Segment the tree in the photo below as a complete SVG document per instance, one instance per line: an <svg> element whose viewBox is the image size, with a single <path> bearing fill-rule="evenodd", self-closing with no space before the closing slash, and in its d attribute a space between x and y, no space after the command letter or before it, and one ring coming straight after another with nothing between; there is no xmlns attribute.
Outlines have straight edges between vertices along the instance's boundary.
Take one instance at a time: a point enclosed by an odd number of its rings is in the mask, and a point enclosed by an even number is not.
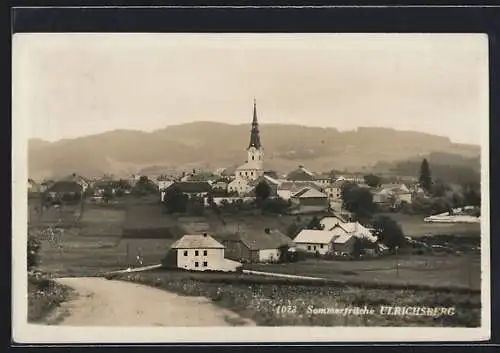
<svg viewBox="0 0 500 353"><path fill-rule="evenodd" d="M354 214L358 220L362 218L370 218L376 210L376 206L373 201L373 196L369 189L359 187L355 184L349 183L345 183L342 188L341 193L343 208L348 211L354 213Z"/></svg>
<svg viewBox="0 0 500 353"><path fill-rule="evenodd" d="M468 183L464 185L463 190L463 199L465 205L472 206L480 206L481 204L481 196L480 183Z"/></svg>
<svg viewBox="0 0 500 353"><path fill-rule="evenodd" d="M271 194L271 189L269 185L264 181L262 181L258 183L255 189L255 192L257 199L261 200L265 200L269 198Z"/></svg>
<svg viewBox="0 0 500 353"><path fill-rule="evenodd" d="M184 194L180 188L175 185L173 185L165 190L164 203L169 213L178 213L176 212L182 213L186 211L187 205L187 195Z"/></svg>
<svg viewBox="0 0 500 353"><path fill-rule="evenodd" d="M139 180L137 182L134 187L134 190L136 194L142 195L153 194L158 192L158 189L156 185L146 176L140 176Z"/></svg>
<svg viewBox="0 0 500 353"><path fill-rule="evenodd" d="M202 216L204 211L204 202L203 198L195 196L191 196L187 201L186 210L190 215L197 216Z"/></svg>
<svg viewBox="0 0 500 353"><path fill-rule="evenodd" d="M371 187L377 187L381 185L381 178L378 176L373 174L369 174L364 176L364 180L367 185Z"/></svg>
<svg viewBox="0 0 500 353"><path fill-rule="evenodd" d="M404 234L399 224L391 218L387 216L378 216L373 222L373 227L377 236L379 241L384 244L388 247L393 251L398 247L404 244Z"/></svg>
<svg viewBox="0 0 500 353"><path fill-rule="evenodd" d="M271 213L282 214L286 212L290 207L292 202L284 200L280 198L274 198L272 199L268 199L262 202L262 209L266 211Z"/></svg>
<svg viewBox="0 0 500 353"><path fill-rule="evenodd" d="M429 165L427 159L423 159L420 169L419 183L422 188L428 193L432 193L432 185L433 185L431 173Z"/></svg>
<svg viewBox="0 0 500 353"><path fill-rule="evenodd" d="M307 229L320 230L324 229L324 226L323 226L318 218L319 217L314 216L309 223L307 227Z"/></svg>
<svg viewBox="0 0 500 353"><path fill-rule="evenodd" d="M447 192L451 190L449 185L440 180L436 180L436 182L431 186L432 190L432 195L435 197L443 197L445 196Z"/></svg>

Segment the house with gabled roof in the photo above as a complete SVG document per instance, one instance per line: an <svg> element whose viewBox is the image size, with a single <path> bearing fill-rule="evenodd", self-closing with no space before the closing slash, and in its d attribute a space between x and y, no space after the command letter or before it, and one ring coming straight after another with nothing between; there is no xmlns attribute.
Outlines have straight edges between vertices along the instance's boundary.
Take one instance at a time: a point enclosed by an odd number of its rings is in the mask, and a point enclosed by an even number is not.
<svg viewBox="0 0 500 353"><path fill-rule="evenodd" d="M322 212L330 209L330 203L327 194L312 187L308 187L291 196L292 208L292 213L296 214L301 213L307 213Z"/></svg>
<svg viewBox="0 0 500 353"><path fill-rule="evenodd" d="M277 195L285 200L289 200L293 195L307 188L313 188L321 191L321 188L317 184L312 181L281 181L277 189Z"/></svg>
<svg viewBox="0 0 500 353"><path fill-rule="evenodd" d="M349 222L345 218L337 214L333 214L335 215L323 217L320 221L321 226L322 224L323 230L331 230L336 226L339 224L343 224Z"/></svg>
<svg viewBox="0 0 500 353"><path fill-rule="evenodd" d="M315 181L316 175L316 174L306 169L303 165L299 165L297 169L294 170L287 174L286 179L289 181Z"/></svg>
<svg viewBox="0 0 500 353"><path fill-rule="evenodd" d="M300 250L311 253L317 253L323 255L333 252L333 242L334 238L339 235L336 232L330 231L321 230L303 229L293 240L296 245L297 250Z"/></svg>
<svg viewBox="0 0 500 353"><path fill-rule="evenodd" d="M217 235L216 237L226 248L226 257L245 262L278 262L282 257L284 252L294 248L295 244L290 238L277 229L265 228L261 230L251 229L246 229L235 232Z"/></svg>
<svg viewBox="0 0 500 353"><path fill-rule="evenodd" d="M168 268L176 268L195 271L215 271L232 272L237 270L241 267L241 263L225 258L224 253L225 247L211 236L206 233L201 234L185 235L172 244L171 248L163 260L162 265Z"/></svg>
<svg viewBox="0 0 500 353"><path fill-rule="evenodd" d="M175 182L166 189L173 187L177 187L185 194L192 196L205 197L212 189L211 184L205 181L189 181L185 182Z"/></svg>

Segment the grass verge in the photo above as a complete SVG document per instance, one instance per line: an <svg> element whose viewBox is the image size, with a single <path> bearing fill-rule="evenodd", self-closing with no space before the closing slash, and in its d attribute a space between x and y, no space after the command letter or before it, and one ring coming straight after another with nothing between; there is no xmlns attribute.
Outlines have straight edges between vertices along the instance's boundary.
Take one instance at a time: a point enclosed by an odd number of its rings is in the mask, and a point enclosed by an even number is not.
<svg viewBox="0 0 500 353"><path fill-rule="evenodd" d="M229 276L225 275L218 279L216 275L212 273L205 281L202 274L195 274L172 271L150 271L138 273L117 275L113 278L147 285L189 296L203 296L211 299L216 304L255 321L258 325L265 326L409 326L432 327L478 327L480 323L481 302L479 291L446 291L410 288L367 288L359 284L354 285L330 283L299 282L275 280L258 276L238 275ZM439 307L454 308L454 315L428 316L392 315L381 314L381 306L389 306L431 308ZM346 315L330 313L317 313L314 309L366 307L374 313L362 315Z"/></svg>
<svg viewBox="0 0 500 353"><path fill-rule="evenodd" d="M61 285L50 279L42 276L28 275L28 322L33 323L38 323L43 322L48 315L62 303L68 300L72 292L71 289L65 286Z"/></svg>

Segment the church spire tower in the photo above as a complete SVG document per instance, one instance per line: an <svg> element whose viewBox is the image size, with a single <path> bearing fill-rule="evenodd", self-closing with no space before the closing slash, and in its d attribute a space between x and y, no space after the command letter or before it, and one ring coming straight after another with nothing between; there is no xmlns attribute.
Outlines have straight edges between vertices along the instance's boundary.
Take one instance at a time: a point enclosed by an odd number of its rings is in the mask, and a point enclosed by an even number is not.
<svg viewBox="0 0 500 353"><path fill-rule="evenodd" d="M257 114L256 101L254 98L253 111L253 115L252 124L251 128L250 141L247 151L248 155L247 162L256 162L262 166L263 160L263 150L260 137L259 124L258 125Z"/></svg>
<svg viewBox="0 0 500 353"><path fill-rule="evenodd" d="M255 98L254 100L253 111L253 116L251 132L249 147L249 148L254 147L257 149L261 149L260 135L257 117L256 102Z"/></svg>

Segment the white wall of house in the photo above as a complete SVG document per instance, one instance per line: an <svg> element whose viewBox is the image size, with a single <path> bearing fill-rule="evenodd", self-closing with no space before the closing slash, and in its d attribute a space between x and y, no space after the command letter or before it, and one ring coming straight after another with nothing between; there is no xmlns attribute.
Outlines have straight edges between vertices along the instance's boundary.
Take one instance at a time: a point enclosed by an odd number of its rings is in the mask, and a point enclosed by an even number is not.
<svg viewBox="0 0 500 353"><path fill-rule="evenodd" d="M239 195L244 194L250 191L252 189L251 188L248 182L244 179L243 179L238 178L229 183L227 191L232 192L236 191Z"/></svg>
<svg viewBox="0 0 500 353"><path fill-rule="evenodd" d="M177 249L177 267L188 270L204 271L205 270L222 270L224 263L224 249L213 249L201 249Z"/></svg>
<svg viewBox="0 0 500 353"><path fill-rule="evenodd" d="M223 200L226 200L230 203L234 201L241 200L245 203L249 203L254 201L255 199L255 197L213 197L214 204L221 205ZM205 206L208 206L208 197L206 197L205 196L204 201Z"/></svg>
<svg viewBox="0 0 500 353"><path fill-rule="evenodd" d="M280 256L280 250L278 249L261 249L263 250L259 250L259 262L276 262L279 260Z"/></svg>
<svg viewBox="0 0 500 353"><path fill-rule="evenodd" d="M332 246L331 243L326 244L312 243L296 243L296 248L311 253L315 253L317 252L322 255L326 254L332 250Z"/></svg>

